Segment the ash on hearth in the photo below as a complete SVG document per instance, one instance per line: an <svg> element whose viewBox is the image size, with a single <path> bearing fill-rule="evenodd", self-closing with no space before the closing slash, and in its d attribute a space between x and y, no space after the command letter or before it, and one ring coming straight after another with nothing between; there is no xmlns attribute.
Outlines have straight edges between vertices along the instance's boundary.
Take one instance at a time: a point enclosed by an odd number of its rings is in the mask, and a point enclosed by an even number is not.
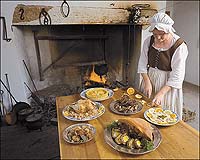
<svg viewBox="0 0 200 160"><path fill-rule="evenodd" d="M80 93L81 89L80 87L72 88L68 85L66 84L63 84L59 85L54 85L38 91L36 94L36 92L34 93L39 99L42 103L42 105L38 104L34 99L31 99L31 105L34 110L35 113L39 113L42 114L43 118L44 125L48 125L47 126L51 124L51 119L55 119L57 117L56 110L56 97L59 96L66 96L74 94Z"/></svg>

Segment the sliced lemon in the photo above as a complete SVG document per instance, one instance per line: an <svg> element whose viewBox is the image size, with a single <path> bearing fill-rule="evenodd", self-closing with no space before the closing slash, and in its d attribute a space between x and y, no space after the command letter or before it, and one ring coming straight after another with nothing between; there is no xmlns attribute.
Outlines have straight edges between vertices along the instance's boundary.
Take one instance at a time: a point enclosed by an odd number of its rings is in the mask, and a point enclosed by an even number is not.
<svg viewBox="0 0 200 160"><path fill-rule="evenodd" d="M146 114L149 118L153 118L153 115L151 113L147 112Z"/></svg>
<svg viewBox="0 0 200 160"><path fill-rule="evenodd" d="M153 114L154 112L154 108L150 108L149 111L149 113Z"/></svg>
<svg viewBox="0 0 200 160"><path fill-rule="evenodd" d="M170 113L170 117L173 119L175 119L177 117L176 114L172 113L171 115Z"/></svg>
<svg viewBox="0 0 200 160"><path fill-rule="evenodd" d="M135 89L131 87L130 86L127 90L128 95L133 95L135 93Z"/></svg>
<svg viewBox="0 0 200 160"><path fill-rule="evenodd" d="M138 94L137 94L134 96L138 99L141 99L142 97L142 95Z"/></svg>
<svg viewBox="0 0 200 160"><path fill-rule="evenodd" d="M157 108L156 107L155 112L163 112L162 108Z"/></svg>
<svg viewBox="0 0 200 160"><path fill-rule="evenodd" d="M164 110L164 113L169 115L173 113L169 110Z"/></svg>

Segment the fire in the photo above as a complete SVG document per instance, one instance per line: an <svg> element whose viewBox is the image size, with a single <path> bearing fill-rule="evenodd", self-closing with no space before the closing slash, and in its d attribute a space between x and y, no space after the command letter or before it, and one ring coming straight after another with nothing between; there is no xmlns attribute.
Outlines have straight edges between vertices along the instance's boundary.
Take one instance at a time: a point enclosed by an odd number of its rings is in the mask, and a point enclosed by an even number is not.
<svg viewBox="0 0 200 160"><path fill-rule="evenodd" d="M103 76L98 75L95 71L95 67L93 64L92 69L89 69L88 67L88 69L85 76L84 77L84 85L88 87L89 86L98 85L96 86L100 85L103 85L107 83L107 80L106 75L101 75Z"/></svg>
<svg viewBox="0 0 200 160"><path fill-rule="evenodd" d="M95 73L94 69L94 65L91 73L90 72L89 80L92 81L105 84L106 82L106 76L105 75L101 76L99 76L99 75Z"/></svg>

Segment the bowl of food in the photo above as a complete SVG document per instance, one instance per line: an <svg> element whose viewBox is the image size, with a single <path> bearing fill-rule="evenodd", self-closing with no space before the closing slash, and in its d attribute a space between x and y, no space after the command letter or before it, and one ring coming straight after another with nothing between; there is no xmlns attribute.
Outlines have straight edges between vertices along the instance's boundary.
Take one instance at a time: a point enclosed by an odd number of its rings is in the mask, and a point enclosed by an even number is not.
<svg viewBox="0 0 200 160"><path fill-rule="evenodd" d="M114 149L120 152L131 154L135 154L138 155L148 153L156 149L160 145L162 138L161 134L157 127L151 124L145 120L140 118L122 118L124 119L119 119L113 122L109 125L108 125L104 131L104 136L106 143Z"/></svg>
<svg viewBox="0 0 200 160"><path fill-rule="evenodd" d="M115 93L111 90L107 88L98 87L96 88L90 88L85 90L80 93L80 96L83 98L87 98L93 101L101 101L111 98L114 94Z"/></svg>
<svg viewBox="0 0 200 160"><path fill-rule="evenodd" d="M62 113L65 118L74 121L86 121L98 118L100 116L105 112L105 108L102 104L98 102L94 102L88 99L80 99L78 101L68 105L63 108Z"/></svg>
<svg viewBox="0 0 200 160"><path fill-rule="evenodd" d="M94 138L96 131L95 127L92 126L92 125L85 123L78 123L80 124L75 124L70 126L66 128L65 129L63 132L63 138L66 142L70 143L77 144L85 143L92 140Z"/></svg>
<svg viewBox="0 0 200 160"><path fill-rule="evenodd" d="M138 100L130 98L131 97L127 94L123 94L120 98L112 102L111 102L110 106L110 110L115 113L117 114L126 115L130 115L135 114L141 111L143 107L142 102L141 104Z"/></svg>

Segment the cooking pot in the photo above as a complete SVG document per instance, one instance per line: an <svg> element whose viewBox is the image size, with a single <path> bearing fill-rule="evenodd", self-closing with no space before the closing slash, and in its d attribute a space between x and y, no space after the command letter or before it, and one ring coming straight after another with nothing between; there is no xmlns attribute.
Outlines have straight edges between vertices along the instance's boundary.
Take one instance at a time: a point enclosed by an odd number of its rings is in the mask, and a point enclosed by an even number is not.
<svg viewBox="0 0 200 160"><path fill-rule="evenodd" d="M25 102L18 102L15 98L11 93L2 80L0 78L0 81L3 85L7 91L13 99L14 100L16 104L12 107L12 111L10 112L14 112L16 115L17 117L18 112L23 109L30 108L32 107L27 103Z"/></svg>
<svg viewBox="0 0 200 160"><path fill-rule="evenodd" d="M31 130L35 130L39 129L42 130L43 123L42 120L42 115L40 114L32 114L28 115L25 119L27 129Z"/></svg>
<svg viewBox="0 0 200 160"><path fill-rule="evenodd" d="M100 65L95 65L94 72L100 76L101 76L105 75L108 71L108 67L107 64L102 64Z"/></svg>
<svg viewBox="0 0 200 160"><path fill-rule="evenodd" d="M23 124L25 120L25 118L29 115L33 113L34 109L30 108L26 108L21 110L18 112L18 120Z"/></svg>

